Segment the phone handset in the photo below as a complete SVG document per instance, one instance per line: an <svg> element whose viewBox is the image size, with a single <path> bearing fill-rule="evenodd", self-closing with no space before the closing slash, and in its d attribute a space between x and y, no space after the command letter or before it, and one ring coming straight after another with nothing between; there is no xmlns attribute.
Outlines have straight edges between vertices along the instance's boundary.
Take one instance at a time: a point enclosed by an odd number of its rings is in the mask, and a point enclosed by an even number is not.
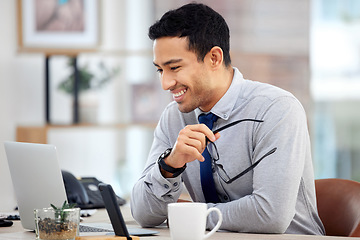
<svg viewBox="0 0 360 240"><path fill-rule="evenodd" d="M103 183L94 177L83 177L80 179L78 179L69 172L62 170L63 179L65 187L68 200L69 203L76 203L79 208L85 209L100 208L104 208L104 203L99 189L97 184ZM116 196L117 201L120 206L126 203L126 200L118 196Z"/></svg>
<svg viewBox="0 0 360 240"><path fill-rule="evenodd" d="M69 203L76 203L79 205L84 205L89 204L89 197L85 188L79 180L73 175L69 172L62 170L62 174L65 187L68 200Z"/></svg>

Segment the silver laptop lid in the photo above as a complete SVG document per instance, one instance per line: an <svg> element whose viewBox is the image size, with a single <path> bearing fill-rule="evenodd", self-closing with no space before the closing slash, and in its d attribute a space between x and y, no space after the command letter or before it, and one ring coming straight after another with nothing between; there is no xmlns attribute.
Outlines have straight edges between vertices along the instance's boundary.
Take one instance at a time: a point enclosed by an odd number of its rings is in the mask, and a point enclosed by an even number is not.
<svg viewBox="0 0 360 240"><path fill-rule="evenodd" d="M52 145L14 142L5 142L4 144L11 176L16 197L22 226L26 229L35 230L34 209L48 207L52 204L59 206L66 200L67 200L61 172L57 157L56 147Z"/></svg>

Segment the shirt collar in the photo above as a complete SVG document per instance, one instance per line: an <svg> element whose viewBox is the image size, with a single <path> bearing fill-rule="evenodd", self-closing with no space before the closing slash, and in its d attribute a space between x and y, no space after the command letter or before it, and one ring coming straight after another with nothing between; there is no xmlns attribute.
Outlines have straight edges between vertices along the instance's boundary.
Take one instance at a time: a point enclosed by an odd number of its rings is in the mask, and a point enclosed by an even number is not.
<svg viewBox="0 0 360 240"><path fill-rule="evenodd" d="M244 81L243 76L240 71L236 68L234 66L234 74L232 82L229 88L222 98L218 101L210 111L219 117L225 120L228 120L235 105L241 90L241 86L243 82ZM198 116L203 113L205 113L198 108L194 110L197 118L198 118Z"/></svg>

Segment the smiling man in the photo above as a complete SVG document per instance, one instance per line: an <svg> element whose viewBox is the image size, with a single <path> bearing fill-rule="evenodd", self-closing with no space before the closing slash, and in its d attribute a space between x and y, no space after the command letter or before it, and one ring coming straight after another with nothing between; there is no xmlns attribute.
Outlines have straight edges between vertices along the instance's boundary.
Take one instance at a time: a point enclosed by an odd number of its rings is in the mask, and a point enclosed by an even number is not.
<svg viewBox="0 0 360 240"><path fill-rule="evenodd" d="M231 83L233 75L233 70L230 66L223 68L223 52L221 48L216 46L212 48L208 54L206 54L203 60L199 61L194 51L189 51L189 43L187 38L172 37L170 36L155 39L154 44L154 65L157 67L162 79L162 86L164 90L169 90L173 95L174 99L178 104L179 110L186 113L190 112L199 107L204 112L210 111L217 101L225 94ZM225 79L219 82L220 77Z"/></svg>
<svg viewBox="0 0 360 240"><path fill-rule="evenodd" d="M206 5L193 3L168 12L149 29L149 36L153 41L154 65L159 73L163 89L172 93L174 101L166 107L155 130L153 144L142 176L134 186L131 201L132 215L140 225L149 227L159 225L167 219L167 204L178 201L184 185L194 202L207 202L208 207L218 207L224 216L221 229L239 232L267 233L324 234L324 229L317 212L309 136L305 112L298 100L290 93L270 85L244 79L238 69L231 65L229 42L229 30L224 18ZM216 215L210 215L207 225L211 229L217 221Z"/></svg>

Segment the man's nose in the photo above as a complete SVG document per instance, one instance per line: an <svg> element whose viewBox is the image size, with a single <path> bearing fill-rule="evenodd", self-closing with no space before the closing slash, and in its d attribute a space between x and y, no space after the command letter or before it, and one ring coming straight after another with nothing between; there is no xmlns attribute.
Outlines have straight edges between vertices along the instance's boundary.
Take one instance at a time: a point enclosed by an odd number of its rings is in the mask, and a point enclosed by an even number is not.
<svg viewBox="0 0 360 240"><path fill-rule="evenodd" d="M176 81L171 74L169 74L164 71L161 76L160 79L161 77L161 83L163 90L170 90L174 85L175 87Z"/></svg>

